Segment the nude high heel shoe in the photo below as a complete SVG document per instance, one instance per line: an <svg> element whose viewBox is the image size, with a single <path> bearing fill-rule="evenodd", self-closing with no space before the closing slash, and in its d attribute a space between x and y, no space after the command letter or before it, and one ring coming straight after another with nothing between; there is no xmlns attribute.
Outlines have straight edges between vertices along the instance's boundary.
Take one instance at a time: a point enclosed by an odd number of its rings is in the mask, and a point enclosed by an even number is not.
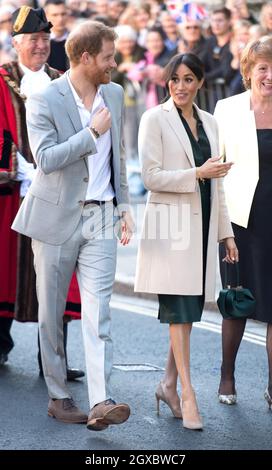
<svg viewBox="0 0 272 470"><path fill-rule="evenodd" d="M155 395L157 402L157 413L159 416L160 412L159 404L160 400L161 400L168 405L172 412L174 417L180 419L182 419L182 414L179 402L178 404L171 402L170 397L166 397L165 388L163 382L160 382L156 390Z"/></svg>
<svg viewBox="0 0 272 470"><path fill-rule="evenodd" d="M268 404L269 410L271 410L272 404L272 398L269 393L268 388L267 388L264 393L264 397L266 400Z"/></svg>
<svg viewBox="0 0 272 470"><path fill-rule="evenodd" d="M203 430L203 423L200 415L199 414L198 408L196 400L195 393L193 392L194 393L186 398L187 399L183 398L181 401L181 406L183 418L183 427L192 430Z"/></svg>

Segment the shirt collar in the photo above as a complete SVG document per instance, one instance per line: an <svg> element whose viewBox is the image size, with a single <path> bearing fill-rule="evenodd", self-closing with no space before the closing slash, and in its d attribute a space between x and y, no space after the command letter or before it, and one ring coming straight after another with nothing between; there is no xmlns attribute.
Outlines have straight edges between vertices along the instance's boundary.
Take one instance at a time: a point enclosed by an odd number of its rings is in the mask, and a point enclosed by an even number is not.
<svg viewBox="0 0 272 470"><path fill-rule="evenodd" d="M44 64L38 71L33 71L24 65L20 62L19 61L19 65L22 70L25 73L23 74L36 73L44 72L45 66Z"/></svg>
<svg viewBox="0 0 272 470"><path fill-rule="evenodd" d="M56 36L52 31L50 35L50 39L56 41L56 42L60 42L66 40L68 36L68 31L65 31L63 35L61 36Z"/></svg>
<svg viewBox="0 0 272 470"><path fill-rule="evenodd" d="M68 83L70 87L76 103L78 107L83 107L85 108L84 104L82 100L79 96L72 84L72 83L70 79L69 69L66 73L66 78L67 76ZM97 92L95 96L99 95L101 96L102 91L101 86L101 85L97 88Z"/></svg>

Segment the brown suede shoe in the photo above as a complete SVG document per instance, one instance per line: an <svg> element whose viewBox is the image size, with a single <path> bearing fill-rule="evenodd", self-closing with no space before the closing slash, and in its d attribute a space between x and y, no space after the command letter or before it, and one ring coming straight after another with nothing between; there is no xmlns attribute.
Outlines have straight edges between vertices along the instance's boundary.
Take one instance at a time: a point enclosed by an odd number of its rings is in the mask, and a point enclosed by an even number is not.
<svg viewBox="0 0 272 470"><path fill-rule="evenodd" d="M130 409L128 405L124 403L116 404L113 400L109 399L94 406L90 412L88 417L87 428L90 430L100 431L106 429L110 425L116 424L120 424L126 421L130 414Z"/></svg>
<svg viewBox="0 0 272 470"><path fill-rule="evenodd" d="M88 419L88 416L76 406L74 400L71 398L58 399L54 400L50 398L48 406L48 416L55 418L60 421L67 423L86 423Z"/></svg>

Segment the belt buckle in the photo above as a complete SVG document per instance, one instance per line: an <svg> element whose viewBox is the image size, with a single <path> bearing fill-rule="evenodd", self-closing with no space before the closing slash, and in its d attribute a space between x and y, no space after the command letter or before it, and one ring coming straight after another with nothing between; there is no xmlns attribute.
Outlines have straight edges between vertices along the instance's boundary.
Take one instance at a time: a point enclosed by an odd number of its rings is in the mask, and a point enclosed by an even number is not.
<svg viewBox="0 0 272 470"><path fill-rule="evenodd" d="M88 205L89 204L93 204L101 207L102 206L106 203L106 201L92 200L87 200L86 202L85 200L84 206Z"/></svg>
<svg viewBox="0 0 272 470"><path fill-rule="evenodd" d="M84 206L86 206L92 204L99 205L99 201L91 200L87 200L84 202Z"/></svg>

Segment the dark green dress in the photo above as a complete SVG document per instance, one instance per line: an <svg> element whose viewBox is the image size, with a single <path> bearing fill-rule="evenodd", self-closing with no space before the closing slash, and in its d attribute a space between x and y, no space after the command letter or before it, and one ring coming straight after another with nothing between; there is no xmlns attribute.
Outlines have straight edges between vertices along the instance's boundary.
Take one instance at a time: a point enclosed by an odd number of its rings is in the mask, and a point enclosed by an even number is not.
<svg viewBox="0 0 272 470"><path fill-rule="evenodd" d="M204 305L204 294L200 295L178 295L158 294L159 302L159 313L158 317L161 323L190 323L200 321ZM195 118L197 119L197 124L198 142L194 137L186 120L184 119L180 110L177 110L190 140L196 167L201 166L207 159L211 157L211 151L209 142L201 121L194 109ZM203 243L203 291L204 293L207 250L209 229L210 211L210 179L200 183L200 188L202 211Z"/></svg>

